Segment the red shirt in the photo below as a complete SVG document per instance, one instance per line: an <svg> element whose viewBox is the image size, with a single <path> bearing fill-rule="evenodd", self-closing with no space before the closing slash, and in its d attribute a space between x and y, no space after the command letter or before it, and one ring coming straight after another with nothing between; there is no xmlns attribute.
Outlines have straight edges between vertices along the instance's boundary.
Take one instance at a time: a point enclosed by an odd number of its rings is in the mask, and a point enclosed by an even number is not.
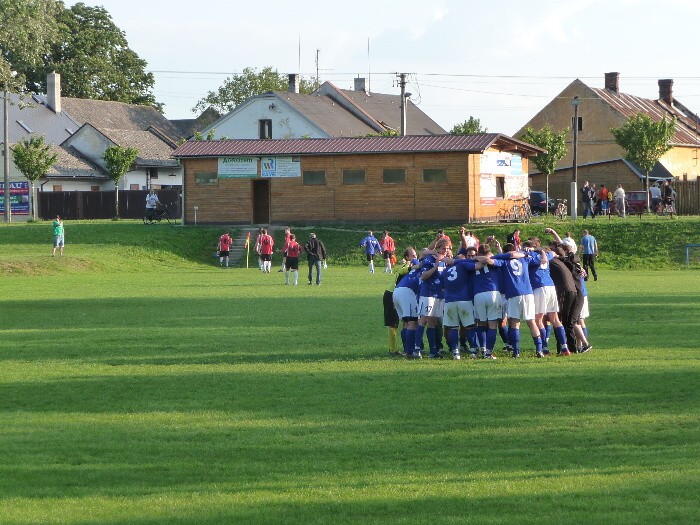
<svg viewBox="0 0 700 525"><path fill-rule="evenodd" d="M287 252L287 257L296 258L300 256L302 252L302 248L300 244L295 241L289 241L286 252Z"/></svg>
<svg viewBox="0 0 700 525"><path fill-rule="evenodd" d="M269 234L265 234L260 237L260 249L259 253L262 255L271 255L273 250L272 249L274 244L274 240Z"/></svg>
<svg viewBox="0 0 700 525"><path fill-rule="evenodd" d="M224 234L220 237L219 242L220 250L225 251L229 251L232 243L232 239L228 234Z"/></svg>
<svg viewBox="0 0 700 525"><path fill-rule="evenodd" d="M382 240L382 247L383 251L395 252L395 241L391 237L387 235Z"/></svg>

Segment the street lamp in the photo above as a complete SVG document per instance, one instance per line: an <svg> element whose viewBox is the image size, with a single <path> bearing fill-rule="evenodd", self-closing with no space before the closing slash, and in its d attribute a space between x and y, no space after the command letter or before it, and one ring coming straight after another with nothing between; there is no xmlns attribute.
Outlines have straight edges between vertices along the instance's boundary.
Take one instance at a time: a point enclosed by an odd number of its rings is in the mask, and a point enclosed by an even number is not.
<svg viewBox="0 0 700 525"><path fill-rule="evenodd" d="M578 138L578 109L580 101L578 96L574 96L572 103L574 110L573 133L573 163L570 199L571 205L571 219L577 219L577 196L578 192L577 175L577 160Z"/></svg>
<svg viewBox="0 0 700 525"><path fill-rule="evenodd" d="M9 143L9 109L8 78L3 84L4 91L3 94L3 158L4 180L4 222L11 222L11 201L10 194L9 171L9 156L10 152ZM11 71L11 78L17 75L16 71Z"/></svg>

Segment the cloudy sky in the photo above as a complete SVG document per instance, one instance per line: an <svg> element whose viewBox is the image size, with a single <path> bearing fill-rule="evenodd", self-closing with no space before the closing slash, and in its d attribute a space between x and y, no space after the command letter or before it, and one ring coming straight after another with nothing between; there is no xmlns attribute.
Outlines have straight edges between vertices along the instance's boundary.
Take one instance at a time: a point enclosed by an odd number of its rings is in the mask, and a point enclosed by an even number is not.
<svg viewBox="0 0 700 525"><path fill-rule="evenodd" d="M604 72L619 71L621 91L651 98L658 97L657 79L674 78L674 96L695 111L700 111L700 68L697 64L700 2L696 0L582 0L571 2L544 0L503 0L496 2L453 0L296 1L180 0L83 0L88 5L103 5L126 35L131 48L147 62L156 79L154 94L164 104L167 118L192 118L195 103L243 68L272 66L282 73L299 72L307 78L319 71L320 81L330 81L342 88L352 89L354 76L368 77L371 91L397 94L396 73L408 73L413 101L447 130L473 116L492 132L512 134L576 77L593 87L603 87Z"/></svg>

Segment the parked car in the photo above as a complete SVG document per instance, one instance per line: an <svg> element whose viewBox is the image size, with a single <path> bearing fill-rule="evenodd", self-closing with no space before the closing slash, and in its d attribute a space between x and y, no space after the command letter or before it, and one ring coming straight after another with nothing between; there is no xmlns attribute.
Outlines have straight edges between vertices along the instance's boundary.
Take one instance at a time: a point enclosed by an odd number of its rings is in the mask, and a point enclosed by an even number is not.
<svg viewBox="0 0 700 525"><path fill-rule="evenodd" d="M625 210L627 215L634 215L636 214L641 216L646 210L647 202L646 191L642 190L635 190L625 192ZM618 214L613 200L611 203L610 211L611 215Z"/></svg>
<svg viewBox="0 0 700 525"><path fill-rule="evenodd" d="M550 197L548 200L548 206L545 206L545 192L539 191L530 191L529 203L532 213L536 215L539 214L544 214L548 208L549 213L553 213L556 207L556 202Z"/></svg>

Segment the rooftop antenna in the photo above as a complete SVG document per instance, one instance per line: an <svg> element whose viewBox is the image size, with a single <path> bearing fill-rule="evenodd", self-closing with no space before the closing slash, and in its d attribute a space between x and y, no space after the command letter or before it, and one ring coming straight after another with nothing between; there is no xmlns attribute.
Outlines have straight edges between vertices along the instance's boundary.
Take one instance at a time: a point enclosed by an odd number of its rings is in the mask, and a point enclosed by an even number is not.
<svg viewBox="0 0 700 525"><path fill-rule="evenodd" d="M299 33L298 38L298 72L301 73L301 37Z"/></svg>
<svg viewBox="0 0 700 525"><path fill-rule="evenodd" d="M370 51L370 39L368 36L367 41L367 51L368 69L367 90L368 93L372 92L371 91L371 72Z"/></svg>
<svg viewBox="0 0 700 525"><path fill-rule="evenodd" d="M319 55L320 51L318 48L316 51L315 65L316 63L316 90L320 89L319 88Z"/></svg>

